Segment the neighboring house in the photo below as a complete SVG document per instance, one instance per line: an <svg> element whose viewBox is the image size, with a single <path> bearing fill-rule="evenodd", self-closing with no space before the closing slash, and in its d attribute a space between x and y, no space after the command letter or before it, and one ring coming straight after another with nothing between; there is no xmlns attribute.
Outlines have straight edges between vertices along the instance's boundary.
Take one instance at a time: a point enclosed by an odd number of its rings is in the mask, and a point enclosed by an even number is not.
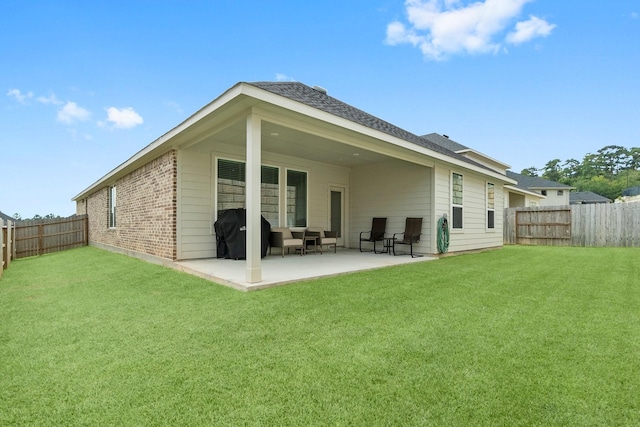
<svg viewBox="0 0 640 427"><path fill-rule="evenodd" d="M503 190L516 182L471 153L460 154L413 134L327 95L324 89L293 82L236 83L213 101L75 196L76 213L89 215L89 244L157 261L211 258L216 256L216 239L213 225L219 212L225 209L243 207L247 209L247 241L246 280L253 283L261 281L260 230L261 213L272 225L296 228L318 226L339 232L338 246L357 248L361 231L370 230L372 217L387 217L387 234L403 232L406 217L423 217L422 239L414 251L431 254L437 253L436 232L437 221L444 214L448 214L451 231L449 252L502 247Z"/></svg>
<svg viewBox="0 0 640 427"><path fill-rule="evenodd" d="M640 202L640 186L628 188L622 191L622 195L615 200L615 203L638 202Z"/></svg>
<svg viewBox="0 0 640 427"><path fill-rule="evenodd" d="M545 196L536 201L529 198L529 204L520 204L521 198L517 197L511 198L508 207L548 206L560 206L569 205L570 201L570 192L575 188L570 186L542 178L519 174L511 171L507 171L507 176L517 181L516 189L527 191L538 195L538 197Z"/></svg>
<svg viewBox="0 0 640 427"><path fill-rule="evenodd" d="M570 192L570 204L603 204L612 203L612 200L593 192L589 191L583 192Z"/></svg>
<svg viewBox="0 0 640 427"><path fill-rule="evenodd" d="M452 140L447 135L440 135L436 133L425 135L421 137L425 139L478 162L502 174L506 174L517 182L522 175L512 173L507 171L510 166ZM504 185L502 194L505 208L512 207L518 207L541 206L541 200L547 198L540 193L516 183L513 185Z"/></svg>
<svg viewBox="0 0 640 427"><path fill-rule="evenodd" d="M0 211L0 222L3 221L5 222L8 221L16 222L16 220L14 217L7 215Z"/></svg>

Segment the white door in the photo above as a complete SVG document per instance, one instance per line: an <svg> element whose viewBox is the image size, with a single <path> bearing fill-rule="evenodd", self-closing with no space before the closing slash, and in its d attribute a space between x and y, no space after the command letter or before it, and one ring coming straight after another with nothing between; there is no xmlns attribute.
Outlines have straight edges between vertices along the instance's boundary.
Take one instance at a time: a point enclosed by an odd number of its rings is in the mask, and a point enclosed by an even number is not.
<svg viewBox="0 0 640 427"><path fill-rule="evenodd" d="M330 207L329 212L330 216L329 221L331 231L337 232L337 246L344 246L344 199L345 189L340 187L332 187L330 189Z"/></svg>

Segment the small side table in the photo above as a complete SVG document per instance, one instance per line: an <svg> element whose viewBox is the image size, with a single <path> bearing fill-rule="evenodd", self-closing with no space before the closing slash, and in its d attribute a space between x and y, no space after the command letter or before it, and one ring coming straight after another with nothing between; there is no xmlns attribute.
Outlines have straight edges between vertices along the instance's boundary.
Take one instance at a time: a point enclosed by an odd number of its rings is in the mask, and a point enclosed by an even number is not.
<svg viewBox="0 0 640 427"><path fill-rule="evenodd" d="M305 235L304 238L304 251L305 255L309 250L310 243L313 242L313 253L316 254L317 252L317 236L309 236Z"/></svg>
<svg viewBox="0 0 640 427"><path fill-rule="evenodd" d="M393 237L384 237L383 240L383 251L379 252L380 253L385 253L391 255L393 250L395 238Z"/></svg>

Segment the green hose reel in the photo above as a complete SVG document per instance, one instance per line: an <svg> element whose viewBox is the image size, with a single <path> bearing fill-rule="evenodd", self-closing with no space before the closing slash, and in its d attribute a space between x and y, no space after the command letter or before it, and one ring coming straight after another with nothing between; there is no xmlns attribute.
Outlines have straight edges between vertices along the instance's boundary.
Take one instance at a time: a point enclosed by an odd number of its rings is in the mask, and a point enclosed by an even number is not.
<svg viewBox="0 0 640 427"><path fill-rule="evenodd" d="M445 253L448 251L449 241L449 230L447 218L447 214L443 214L443 216L438 220L437 231L437 247L439 253Z"/></svg>

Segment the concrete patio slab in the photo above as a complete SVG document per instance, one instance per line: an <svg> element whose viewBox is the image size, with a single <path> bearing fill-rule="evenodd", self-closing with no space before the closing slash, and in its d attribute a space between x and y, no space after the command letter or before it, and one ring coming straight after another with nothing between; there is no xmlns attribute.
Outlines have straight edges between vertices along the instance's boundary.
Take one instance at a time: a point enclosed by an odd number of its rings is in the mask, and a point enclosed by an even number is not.
<svg viewBox="0 0 640 427"><path fill-rule="evenodd" d="M362 252L352 249L338 249L337 253L329 252L315 254L311 253L304 256L297 254L287 254L283 257L276 255L268 255L262 259L262 281L255 283L247 283L246 278L246 264L245 260L214 259L192 260L175 262L174 268L206 279L227 286L244 291L258 290L283 284L359 271L368 270L416 262L423 262L437 259L437 257L426 255L422 257L412 258L407 255L394 256L387 254L376 254L372 252Z"/></svg>

